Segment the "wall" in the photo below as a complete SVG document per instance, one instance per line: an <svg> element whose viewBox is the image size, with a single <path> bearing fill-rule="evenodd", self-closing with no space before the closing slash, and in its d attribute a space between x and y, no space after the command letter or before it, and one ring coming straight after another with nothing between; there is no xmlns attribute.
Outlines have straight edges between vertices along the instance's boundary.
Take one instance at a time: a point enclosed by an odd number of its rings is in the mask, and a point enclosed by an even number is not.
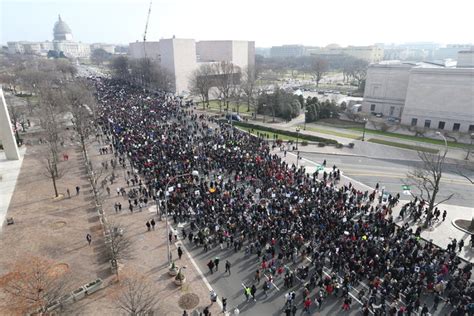
<svg viewBox="0 0 474 316"><path fill-rule="evenodd" d="M438 69L434 68L415 68L411 70L404 111L401 122L405 125L411 125L412 118L418 118L417 127L424 127L425 120L431 120L430 128L437 129L439 121L446 122L444 130L448 131L452 131L454 123L461 123L460 132L468 132L469 125L474 125L474 69L453 68L449 69L443 68Z"/></svg>
<svg viewBox="0 0 474 316"><path fill-rule="evenodd" d="M205 62L216 61L231 61L233 53L233 41L200 41L196 43L196 53L199 57L199 61Z"/></svg>
<svg viewBox="0 0 474 316"><path fill-rule="evenodd" d="M129 49L128 53L131 58L135 59L144 58L145 48L146 50L147 57L153 60L158 60L160 56L160 42L145 42L145 44L142 42L136 42L134 43L130 43L129 45Z"/></svg>
<svg viewBox="0 0 474 316"><path fill-rule="evenodd" d="M364 100L362 103L362 112L372 112L382 113L386 116L396 117L400 118L403 110L409 79L409 73L412 66L404 64L390 65L371 65L368 69L367 77L364 94ZM370 106L375 103L375 109L372 111ZM393 106L393 114L391 109Z"/></svg>

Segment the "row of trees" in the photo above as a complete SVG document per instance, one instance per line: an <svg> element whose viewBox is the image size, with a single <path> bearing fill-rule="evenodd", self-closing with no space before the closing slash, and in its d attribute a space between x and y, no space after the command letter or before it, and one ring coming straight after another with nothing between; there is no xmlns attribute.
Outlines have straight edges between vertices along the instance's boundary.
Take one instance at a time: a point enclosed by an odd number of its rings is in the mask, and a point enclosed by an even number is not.
<svg viewBox="0 0 474 316"><path fill-rule="evenodd" d="M305 102L305 106L306 112L305 119L307 123L314 122L320 119L333 118L338 118L340 109L335 103L334 101L330 101L328 100L324 101L320 101L317 97L308 97Z"/></svg>
<svg viewBox="0 0 474 316"><path fill-rule="evenodd" d="M298 116L302 107L301 98L291 93L277 87L272 93L263 93L258 96L258 102L257 100L258 108L258 113L264 115L271 114L274 122L275 117L279 117L283 118L288 121Z"/></svg>
<svg viewBox="0 0 474 316"><path fill-rule="evenodd" d="M296 79L298 74L308 75L313 76L317 86L327 73L329 71L342 71L344 82L348 82L355 81L359 88L366 76L368 66L368 62L364 60L355 58L347 55L325 55L324 57L320 56L307 56L283 58L265 58L262 56L257 56L256 60L257 64L257 68L267 72L272 71L279 74L290 72L292 77Z"/></svg>
<svg viewBox="0 0 474 316"><path fill-rule="evenodd" d="M228 111L230 102L235 104L237 112L239 113L241 104L246 103L248 112L251 106L255 105L257 89L256 91L255 68L249 67L243 70L227 61L218 62L218 63L208 64L203 64L192 73L190 80L191 93L196 96L200 97L203 106L208 105L211 97L213 97L220 100L221 110L224 105Z"/></svg>
<svg viewBox="0 0 474 316"><path fill-rule="evenodd" d="M174 79L172 74L162 67L155 61L149 58L131 59L125 56L119 56L111 59L110 67L114 78L140 85L144 87L166 91L173 91L174 87Z"/></svg>

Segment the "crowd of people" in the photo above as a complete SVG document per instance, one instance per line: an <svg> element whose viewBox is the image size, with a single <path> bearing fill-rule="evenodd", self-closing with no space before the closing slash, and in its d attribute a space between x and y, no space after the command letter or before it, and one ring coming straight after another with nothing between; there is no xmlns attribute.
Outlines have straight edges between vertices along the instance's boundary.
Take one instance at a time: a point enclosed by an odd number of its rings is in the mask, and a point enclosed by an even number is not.
<svg viewBox="0 0 474 316"><path fill-rule="evenodd" d="M303 283L303 310L308 311L313 301L319 309L328 295L341 297L342 309L349 310L352 302L350 290L361 282L368 284L368 289L359 296L364 314L412 315L427 310L421 295L432 291L435 303L430 309L436 309L441 298L451 304L451 315L474 315L474 287L471 281L471 265L462 263L452 248L444 250L420 238L420 231L413 232L408 226L397 227L392 216L391 208L398 203L398 197L390 195L388 203L381 203L381 191L361 192L351 184L338 184L341 172L335 167L309 175L305 169L290 165L276 153L276 144L267 139L254 136L231 127L227 123L202 114L197 114L180 98L164 92L151 92L110 79L94 79L100 108L100 122L103 132L111 139L114 152L121 162L127 159L133 168L129 175L134 181L133 198L129 199L130 211L137 205L155 203L162 214L166 211L178 222L190 222L190 228L182 233L196 246L207 250L215 247L230 248L245 255L257 255L260 263L259 270L275 277L282 275L288 288L293 288L295 274ZM294 296L284 308L288 316L296 307ZM250 287L244 291L247 298L258 290ZM214 260L210 260L210 271L217 267ZM265 294L269 286L266 280L263 285ZM288 266L292 264L300 267L292 271ZM420 201L405 208L416 208Z"/></svg>

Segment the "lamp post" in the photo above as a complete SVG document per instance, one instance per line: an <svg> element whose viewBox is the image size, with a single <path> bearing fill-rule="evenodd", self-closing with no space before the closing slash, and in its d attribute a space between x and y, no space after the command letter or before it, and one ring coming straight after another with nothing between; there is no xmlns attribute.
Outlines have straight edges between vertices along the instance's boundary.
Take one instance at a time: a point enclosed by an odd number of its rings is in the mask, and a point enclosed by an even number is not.
<svg viewBox="0 0 474 316"><path fill-rule="evenodd" d="M266 117L266 107L267 105L266 104L262 104L263 110L263 115L264 115L263 119L263 123L265 123L266 119L265 121Z"/></svg>
<svg viewBox="0 0 474 316"><path fill-rule="evenodd" d="M297 134L296 145L296 150L298 150L298 145L299 135L300 129L298 126L296 129Z"/></svg>
<svg viewBox="0 0 474 316"><path fill-rule="evenodd" d="M167 241L168 262L168 264L171 264L171 256L172 258L170 247L169 231L168 214L168 196L169 192L168 192L170 184L175 180L179 178L191 175L196 177L199 176L199 172L195 170L190 173L188 173L177 175L169 179L166 186L165 191L165 215L166 227L167 237L166 235Z"/></svg>
<svg viewBox="0 0 474 316"><path fill-rule="evenodd" d="M474 133L471 133L470 136L470 145L467 150L467 154L466 155L465 160L469 160L469 157L472 150L472 146L474 141Z"/></svg>
<svg viewBox="0 0 474 316"><path fill-rule="evenodd" d="M437 135L442 137L444 141L445 145L445 151L444 156L446 156L448 149L447 139L446 138L441 132L437 131L436 134Z"/></svg>
<svg viewBox="0 0 474 316"><path fill-rule="evenodd" d="M307 115L308 111L309 110L305 109L304 114L305 114L304 125L304 130L306 130Z"/></svg>
<svg viewBox="0 0 474 316"><path fill-rule="evenodd" d="M368 120L366 119L368 118L364 118L363 121L364 121L363 130L362 141L366 141L365 140L366 124Z"/></svg>

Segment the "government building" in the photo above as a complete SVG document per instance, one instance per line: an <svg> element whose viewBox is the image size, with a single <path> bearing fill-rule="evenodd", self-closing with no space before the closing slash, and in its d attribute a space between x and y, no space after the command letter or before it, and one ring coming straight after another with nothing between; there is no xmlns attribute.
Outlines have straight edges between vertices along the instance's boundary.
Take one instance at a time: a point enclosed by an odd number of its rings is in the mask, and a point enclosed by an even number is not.
<svg viewBox="0 0 474 316"><path fill-rule="evenodd" d="M7 42L8 50L9 54L29 54L34 55L47 56L50 52L54 51L58 53L62 53L69 58L90 58L91 50L101 48L113 54L114 49L114 45L98 43L92 45L74 41L71 29L61 18L61 16L58 16L58 21L55 22L53 29L53 41L37 42L17 41L19 42Z"/></svg>
<svg viewBox="0 0 474 316"><path fill-rule="evenodd" d="M224 61L230 62L235 66L244 71L247 67L253 68L255 64L255 43L251 41L218 40L214 41L199 41L197 42L193 39L179 39L174 37L169 39L162 39L156 42L137 42L129 44L129 54L131 58L136 59L147 57L155 61L174 76L175 82L175 92L180 94L189 92L189 82L193 71L199 68L204 63L211 64Z"/></svg>
<svg viewBox="0 0 474 316"><path fill-rule="evenodd" d="M457 64L445 64L421 62L415 63L395 61L387 61L371 65L368 70L362 106L362 111L399 119L402 125L420 128L459 133L474 133L474 49L470 49L458 52Z"/></svg>

